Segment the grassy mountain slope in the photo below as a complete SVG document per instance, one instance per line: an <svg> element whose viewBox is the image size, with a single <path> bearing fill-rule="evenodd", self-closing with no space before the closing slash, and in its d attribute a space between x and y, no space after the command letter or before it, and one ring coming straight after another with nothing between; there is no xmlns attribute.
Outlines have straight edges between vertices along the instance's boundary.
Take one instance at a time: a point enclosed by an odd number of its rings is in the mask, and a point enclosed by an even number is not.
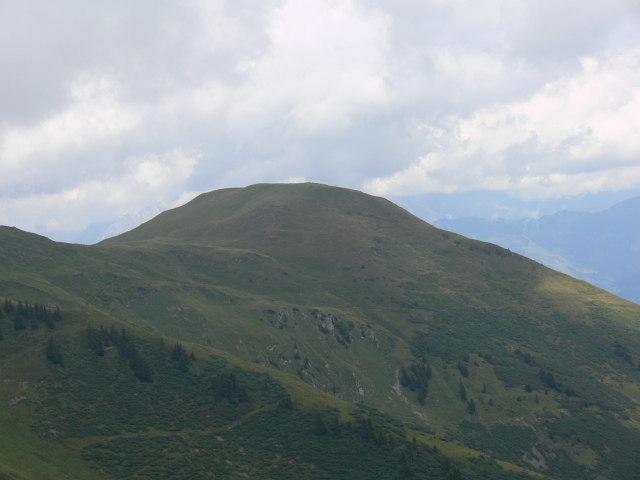
<svg viewBox="0 0 640 480"><path fill-rule="evenodd" d="M4 311L0 323L3 330L0 352L3 387L0 391L0 417L4 431L0 439L0 478L23 479L199 478L370 478L411 478L419 475L443 480L468 469L465 478L531 478L517 466L474 458L469 469L423 442L412 442L403 426L391 418L364 407L348 404L309 386L293 376L252 364L210 347L177 343L96 314L88 316L86 312L63 311L62 319L48 325L30 315L20 314L22 304L12 312ZM133 358L151 367L149 378L132 368ZM28 320L26 328L9 328L22 317ZM185 352L188 362L176 361L176 349ZM49 358L52 342L60 356ZM411 431L412 435L425 435L424 431ZM438 442L446 450L449 443Z"/></svg>
<svg viewBox="0 0 640 480"><path fill-rule="evenodd" d="M624 478L638 467L631 446L640 441L639 307L495 245L475 241L434 228L387 201L353 191L312 184L295 185L263 185L205 193L183 207L165 212L135 230L93 246L63 245L10 229L0 229L0 295L38 302L58 302L64 307L127 322L149 333L214 347L243 359L290 375L347 402L357 402L424 429L415 438L443 446L452 456L468 460L478 453L556 478L592 478Z"/></svg>

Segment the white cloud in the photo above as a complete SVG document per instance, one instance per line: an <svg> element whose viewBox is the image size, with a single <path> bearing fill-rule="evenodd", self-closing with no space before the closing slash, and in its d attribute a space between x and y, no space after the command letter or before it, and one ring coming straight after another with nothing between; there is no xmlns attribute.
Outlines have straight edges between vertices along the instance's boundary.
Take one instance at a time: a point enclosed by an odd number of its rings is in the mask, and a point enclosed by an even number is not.
<svg viewBox="0 0 640 480"><path fill-rule="evenodd" d="M390 93L386 84L386 34L389 21L382 14L366 11L354 1L328 1L312 0L304 2L290 0L273 12L267 32L272 46L260 57L243 62L239 68L250 80L232 93L235 97L228 117L235 128L241 130L271 127L274 123L281 129L309 136L344 133L352 124L355 116L364 111L377 109L386 105Z"/></svg>
<svg viewBox="0 0 640 480"><path fill-rule="evenodd" d="M306 183L307 181L306 177L300 176L290 176L292 177L288 177L283 183Z"/></svg>
<svg viewBox="0 0 640 480"><path fill-rule="evenodd" d="M474 0L403 2L348 0L191 0L187 2L83 2L26 0L0 4L0 158L0 222L44 227L47 219L73 228L136 211L161 199L170 204L186 192L200 192L225 187L303 179L356 188L368 177L367 188L380 192L458 191L472 189L519 189L538 196L639 186L631 169L636 163L638 148L638 52L630 49L640 45L640 9L636 0L583 3L577 0ZM168 158L177 151L203 154L181 170L190 174L173 178L177 168Z"/></svg>
<svg viewBox="0 0 640 480"><path fill-rule="evenodd" d="M407 168L389 176L376 178L365 183L365 189L380 194L401 194L474 190L522 190L522 194L545 197L630 188L637 184L640 161L640 49L610 53L597 57L587 57L582 60L582 70L579 74L550 82L526 100L495 105L480 110L468 117L451 116L439 125L419 125L431 145L431 150Z"/></svg>
<svg viewBox="0 0 640 480"><path fill-rule="evenodd" d="M4 187L35 177L47 176L48 172L59 168L68 161L71 155L104 142L118 142L119 137L132 131L140 121L140 115L133 106L120 103L120 88L114 80L101 75L91 75L85 74L68 86L70 105L65 109L29 126L8 126L0 131L0 172L2 176L0 186Z"/></svg>
<svg viewBox="0 0 640 480"><path fill-rule="evenodd" d="M462 84L473 85L477 88L478 83L491 83L501 78L505 73L506 67L502 61L498 56L485 53L468 53L456 54L449 50L442 50L436 53L436 67L446 80Z"/></svg>
<svg viewBox="0 0 640 480"><path fill-rule="evenodd" d="M80 183L71 188L51 194L30 194L14 199L6 199L0 203L0 216L3 220L3 224L16 226L29 231L54 232L63 230L68 231L78 231L84 229L89 223L109 220L114 217L137 211L150 204L165 201L174 205L173 199L177 197L185 201L184 187L199 157L180 150L174 150L161 155L146 155L142 157L131 157L126 160L127 168L118 177L104 180L92 179ZM26 217L22 212L31 212Z"/></svg>

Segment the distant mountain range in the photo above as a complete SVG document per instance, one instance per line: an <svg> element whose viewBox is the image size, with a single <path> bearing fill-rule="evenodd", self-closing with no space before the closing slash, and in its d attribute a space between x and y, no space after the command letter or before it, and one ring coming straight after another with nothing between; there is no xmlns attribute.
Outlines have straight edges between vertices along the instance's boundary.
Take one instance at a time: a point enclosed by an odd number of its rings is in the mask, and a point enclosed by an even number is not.
<svg viewBox="0 0 640 480"><path fill-rule="evenodd" d="M164 202L160 202L160 203L147 207L134 214L128 214L112 223L103 231L99 234L95 243L119 235L135 228L158 215L170 207Z"/></svg>
<svg viewBox="0 0 640 480"><path fill-rule="evenodd" d="M126 232L136 227L153 218L162 212L170 207L165 202L160 202L156 204L148 206L137 212L133 213L127 214L111 222L104 222L91 224L85 230L78 232L66 232L52 236L54 240L69 243L73 243L89 245L94 244L106 239Z"/></svg>
<svg viewBox="0 0 640 480"><path fill-rule="evenodd" d="M452 219L444 219L433 222L437 227L469 237L498 244L540 262L549 267L599 286L621 297L640 304L640 196L617 203L606 210L595 213L587 213L564 211L536 219L518 220L491 220L471 217Z"/></svg>

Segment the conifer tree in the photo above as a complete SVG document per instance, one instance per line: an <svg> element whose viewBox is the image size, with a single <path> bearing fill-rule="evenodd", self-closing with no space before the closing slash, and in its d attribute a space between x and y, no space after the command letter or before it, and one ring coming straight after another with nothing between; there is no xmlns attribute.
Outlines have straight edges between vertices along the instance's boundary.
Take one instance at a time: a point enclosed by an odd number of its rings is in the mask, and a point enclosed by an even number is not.
<svg viewBox="0 0 640 480"><path fill-rule="evenodd" d="M114 326L112 325L109 332L109 337L110 343L115 344L113 345L119 346L120 344L118 333L116 331Z"/></svg>
<svg viewBox="0 0 640 480"><path fill-rule="evenodd" d="M22 330L26 328L25 320L23 316L19 313L15 316L14 322L14 326L15 330Z"/></svg>
<svg viewBox="0 0 640 480"><path fill-rule="evenodd" d="M333 417L332 428L333 432L336 437L341 437L342 435L338 416L334 416L336 417Z"/></svg>
<svg viewBox="0 0 640 480"><path fill-rule="evenodd" d="M110 345L109 334L102 324L100 327L99 335L98 335L100 340L104 347L109 347Z"/></svg>
<svg viewBox="0 0 640 480"><path fill-rule="evenodd" d="M466 390L461 380L460 381L459 383L460 397L462 401L466 401L467 399L467 395Z"/></svg>
<svg viewBox="0 0 640 480"><path fill-rule="evenodd" d="M88 326L87 335L88 347L92 350L97 350L100 343L100 341L98 337L96 329L90 325Z"/></svg>
<svg viewBox="0 0 640 480"><path fill-rule="evenodd" d="M148 363L142 359L138 357L135 367L134 371L134 375L142 382L152 382L152 370Z"/></svg>
<svg viewBox="0 0 640 480"><path fill-rule="evenodd" d="M425 405L426 395L426 390L423 388L421 388L418 393L418 402L423 406Z"/></svg>
<svg viewBox="0 0 640 480"><path fill-rule="evenodd" d="M174 347L173 353L172 357L174 361L179 361L182 356L182 347L180 343L176 343Z"/></svg>
<svg viewBox="0 0 640 480"><path fill-rule="evenodd" d="M320 413L316 413L316 419L314 429L314 434L320 436L324 435L328 433L328 430Z"/></svg>
<svg viewBox="0 0 640 480"><path fill-rule="evenodd" d="M14 310L14 306L11 300L7 298L6 297L4 304L4 312L8 314L13 312Z"/></svg>
<svg viewBox="0 0 640 480"><path fill-rule="evenodd" d="M48 328L52 330L54 329L54 325L52 316L49 310L42 306L41 317L42 320Z"/></svg>
<svg viewBox="0 0 640 480"><path fill-rule="evenodd" d="M409 466L406 454L404 452L401 454L400 461L401 465L400 470L400 478L405 479L409 479L414 478L414 473Z"/></svg>
<svg viewBox="0 0 640 480"><path fill-rule="evenodd" d="M59 365L64 366L62 354L59 348L52 337L50 337L45 352L46 357L53 363Z"/></svg>

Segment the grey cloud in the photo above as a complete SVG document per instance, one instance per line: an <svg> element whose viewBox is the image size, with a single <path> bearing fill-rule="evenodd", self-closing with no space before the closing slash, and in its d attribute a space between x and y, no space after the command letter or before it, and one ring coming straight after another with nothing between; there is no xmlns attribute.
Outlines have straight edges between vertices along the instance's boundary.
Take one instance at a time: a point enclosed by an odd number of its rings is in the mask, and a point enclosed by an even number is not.
<svg viewBox="0 0 640 480"><path fill-rule="evenodd" d="M517 178L562 160L562 153L585 144L580 138L565 138L553 149L535 139L507 144L498 160L474 151L468 157L477 164L457 174L420 161L444 143L458 156L464 149L453 148L456 124L496 105L522 104L559 78L571 78L583 71L582 56L599 57L640 44L640 8L635 1L588 2L562 1L510 2L495 0L460 2L361 2L357 0L255 1L126 2L34 1L0 3L0 43L5 53L0 61L0 199L0 212L8 212L9 201L32 206L39 195L61 203L57 217L78 216L74 226L112 220L114 207L91 197L92 209L64 199L75 191L85 192L92 181L100 187L138 184L130 179L132 159L152 158L178 169L171 152L184 151L190 173L171 184L166 176L166 198L156 198L160 190L148 187L149 204L159 201L174 202L182 191L201 191L259 181L282 181L294 177L357 188L367 179L390 178L417 165L430 172L427 180L414 189L465 189L474 176L488 175L485 183L497 189L503 176ZM630 160L595 155L591 161L562 167L564 174L594 173L605 163L622 165ZM133 213L147 205L140 196L121 200L116 209ZM43 216L29 220L29 228L42 228ZM1 216L0 224L14 217Z"/></svg>

